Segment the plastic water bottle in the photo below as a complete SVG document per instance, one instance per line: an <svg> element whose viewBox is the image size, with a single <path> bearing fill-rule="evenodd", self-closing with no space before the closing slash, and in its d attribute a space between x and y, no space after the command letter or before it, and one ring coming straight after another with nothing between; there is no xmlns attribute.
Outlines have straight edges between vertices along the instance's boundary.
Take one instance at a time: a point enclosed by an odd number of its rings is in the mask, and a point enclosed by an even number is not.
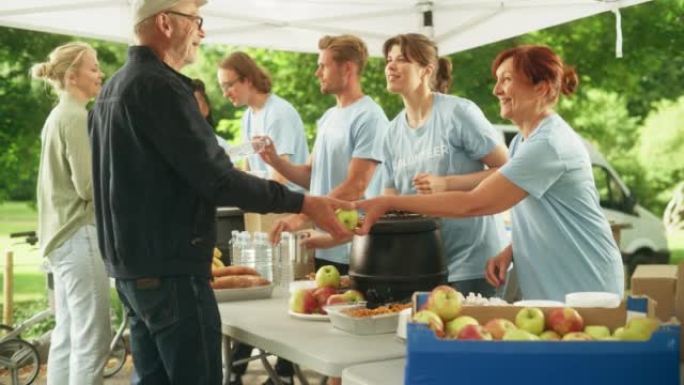
<svg viewBox="0 0 684 385"><path fill-rule="evenodd" d="M242 143L238 145L232 146L228 149L227 153L231 160L235 160L243 158L257 153L263 149L269 142L264 136L259 138L255 138L248 142Z"/></svg>
<svg viewBox="0 0 684 385"><path fill-rule="evenodd" d="M255 258L255 252L253 244L252 238L249 232L244 231L239 234L239 257L237 263L241 265L250 267L255 268L256 263Z"/></svg>
<svg viewBox="0 0 684 385"><path fill-rule="evenodd" d="M238 265L237 261L239 258L239 231L233 230L231 233L231 237L229 242L230 262L231 265Z"/></svg>
<svg viewBox="0 0 684 385"><path fill-rule="evenodd" d="M255 268L262 277L272 282L274 278L273 273L273 255L271 246L268 240L267 234L263 232L255 232L253 236L253 247L255 262Z"/></svg>
<svg viewBox="0 0 684 385"><path fill-rule="evenodd" d="M279 277L278 278L278 286L286 292L289 290L289 286L294 278L293 264L294 260L294 246L295 240L294 235L288 232L282 232L280 243L277 245L278 255L277 269Z"/></svg>

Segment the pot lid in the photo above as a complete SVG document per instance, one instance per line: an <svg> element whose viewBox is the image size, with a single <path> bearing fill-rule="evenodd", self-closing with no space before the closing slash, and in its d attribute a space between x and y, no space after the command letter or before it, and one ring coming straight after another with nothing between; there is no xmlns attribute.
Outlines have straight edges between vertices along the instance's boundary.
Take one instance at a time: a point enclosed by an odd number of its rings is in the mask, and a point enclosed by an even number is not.
<svg viewBox="0 0 684 385"><path fill-rule="evenodd" d="M390 234L411 233L433 231L439 227L438 218L424 216L419 214L407 212L391 211L382 216L370 229L370 234Z"/></svg>

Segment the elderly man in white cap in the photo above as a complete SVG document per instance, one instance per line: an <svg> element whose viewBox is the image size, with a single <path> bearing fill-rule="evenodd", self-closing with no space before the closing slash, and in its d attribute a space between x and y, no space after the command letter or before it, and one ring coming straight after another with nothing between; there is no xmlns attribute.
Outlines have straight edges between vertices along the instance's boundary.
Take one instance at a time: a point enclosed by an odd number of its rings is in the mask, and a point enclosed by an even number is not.
<svg viewBox="0 0 684 385"><path fill-rule="evenodd" d="M334 209L351 208L351 204L329 198L305 196L275 182L257 178L237 170L217 142L210 126L201 114L193 94L192 80L178 72L185 65L193 62L204 33L199 9L206 1L142 0L133 3L135 32L139 45L130 47L127 62L103 88L89 117L89 128L93 150L93 186L99 245L109 274L116 279L117 289L130 318L131 344L138 384L217 385L221 383L220 321L216 301L210 286L212 250L216 239L215 210L217 206L236 206L252 212L301 212L311 217L320 226L341 238L350 235L335 218Z"/></svg>

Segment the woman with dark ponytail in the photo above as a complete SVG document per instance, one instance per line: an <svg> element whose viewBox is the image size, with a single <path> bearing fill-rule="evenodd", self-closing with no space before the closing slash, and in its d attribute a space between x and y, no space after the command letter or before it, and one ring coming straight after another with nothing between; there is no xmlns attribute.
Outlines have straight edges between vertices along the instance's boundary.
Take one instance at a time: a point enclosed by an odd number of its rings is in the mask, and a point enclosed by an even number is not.
<svg viewBox="0 0 684 385"><path fill-rule="evenodd" d="M384 145L385 194L429 194L452 190L469 190L505 163L507 158L505 148L498 139L498 135L478 107L471 101L447 94L451 84L451 64L448 58L438 58L436 45L425 36L418 34L405 34L393 37L385 42L383 50L387 62L385 70L388 91L400 95L405 107L391 123ZM500 218L491 216L463 219L444 219L441 228L444 248L448 263L448 282L465 294L472 292L488 296L494 295L495 289L484 280L484 270L487 259L505 247L503 228Z"/></svg>
<svg viewBox="0 0 684 385"><path fill-rule="evenodd" d="M509 48L498 55L491 66L496 82L493 92L500 102L500 116L513 122L521 131L511 142L508 162L469 192L456 192L420 197L384 197L357 203L358 208L366 209L366 218L360 233L366 233L381 214L390 209L403 210L444 217L472 217L497 213L511 209L512 243L487 262L486 278L493 285L498 286L505 282L508 269L514 257L520 288L524 299L544 299L564 301L565 295L572 292L593 291L612 292L622 297L624 290L624 276L620 252L612 236L609 224L600 207L589 156L580 136L553 110L560 96L574 93L578 83L577 74L548 47L536 45Z"/></svg>

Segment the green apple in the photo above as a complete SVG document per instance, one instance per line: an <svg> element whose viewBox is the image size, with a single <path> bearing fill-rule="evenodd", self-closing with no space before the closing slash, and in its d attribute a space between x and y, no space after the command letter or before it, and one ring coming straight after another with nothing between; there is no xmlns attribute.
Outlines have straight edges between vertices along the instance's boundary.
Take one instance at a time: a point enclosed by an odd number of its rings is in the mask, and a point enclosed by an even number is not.
<svg viewBox="0 0 684 385"><path fill-rule="evenodd" d="M584 332L592 337L593 339L598 340L604 339L611 336L609 328L605 326L601 325L589 325L584 328Z"/></svg>
<svg viewBox="0 0 684 385"><path fill-rule="evenodd" d="M521 329L508 329L505 333L502 339L508 341L536 341L540 340L540 337L525 330Z"/></svg>
<svg viewBox="0 0 684 385"><path fill-rule="evenodd" d="M348 303L354 303L364 301L364 297L362 293L356 290L351 289L346 291L345 291L342 295L347 302Z"/></svg>
<svg viewBox="0 0 684 385"><path fill-rule="evenodd" d="M339 272L335 266L331 265L326 265L319 268L316 273L315 280L317 288L327 287L338 288L340 284L340 276Z"/></svg>
<svg viewBox="0 0 684 385"><path fill-rule="evenodd" d="M586 333L582 332L569 332L564 335L562 339L564 341L591 341L595 339Z"/></svg>
<svg viewBox="0 0 684 385"><path fill-rule="evenodd" d="M612 336L619 339L622 339L622 336L624 332L624 327L619 327L615 329Z"/></svg>
<svg viewBox="0 0 684 385"><path fill-rule="evenodd" d="M463 296L455 289L448 285L439 285L432 290L429 295L426 303L425 308L434 312L441 317L444 322L448 322L454 319L460 312L462 306Z"/></svg>
<svg viewBox="0 0 684 385"><path fill-rule="evenodd" d="M445 330L447 338L457 338L460 332L465 326L470 325L479 325L478 321L474 318L469 316L462 316L454 319L446 323Z"/></svg>
<svg viewBox="0 0 684 385"><path fill-rule="evenodd" d="M552 341L557 341L561 339L560 335L554 331L552 330L549 330L542 332L539 336L541 340Z"/></svg>
<svg viewBox="0 0 684 385"><path fill-rule="evenodd" d="M517 327L531 333L535 335L539 335L544 329L545 321L544 314L539 308L531 307L527 307L520 310L517 314L515 318L515 323Z"/></svg>
<svg viewBox="0 0 684 385"><path fill-rule="evenodd" d="M625 327L623 332L620 337L621 340L632 341L645 341L650 339L653 332L657 330L660 325L660 321L655 318L640 317L629 320Z"/></svg>
<svg viewBox="0 0 684 385"><path fill-rule="evenodd" d="M444 336L444 324L441 318L435 313L429 310L421 310L412 317L412 321L417 323L421 323L425 324L440 338Z"/></svg>
<svg viewBox="0 0 684 385"><path fill-rule="evenodd" d="M359 218L358 211L354 209L350 210L337 209L335 212L337 218L347 229L352 230L358 227Z"/></svg>

